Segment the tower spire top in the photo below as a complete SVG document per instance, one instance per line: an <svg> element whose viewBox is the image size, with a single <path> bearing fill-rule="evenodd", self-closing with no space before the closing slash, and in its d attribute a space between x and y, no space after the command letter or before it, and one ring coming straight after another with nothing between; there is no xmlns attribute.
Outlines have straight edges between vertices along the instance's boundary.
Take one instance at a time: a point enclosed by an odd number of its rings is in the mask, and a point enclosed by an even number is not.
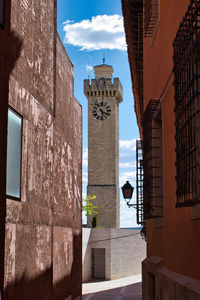
<svg viewBox="0 0 200 300"><path fill-rule="evenodd" d="M105 58L103 58L103 66L105 63Z"/></svg>

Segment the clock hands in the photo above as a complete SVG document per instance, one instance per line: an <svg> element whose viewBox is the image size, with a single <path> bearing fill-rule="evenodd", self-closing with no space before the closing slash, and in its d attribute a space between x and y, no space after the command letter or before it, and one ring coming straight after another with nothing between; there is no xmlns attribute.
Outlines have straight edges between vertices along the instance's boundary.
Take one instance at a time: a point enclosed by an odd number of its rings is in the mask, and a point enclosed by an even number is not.
<svg viewBox="0 0 200 300"><path fill-rule="evenodd" d="M103 116L103 114L108 115L109 115L108 112L103 111L100 107L99 111L102 113Z"/></svg>
<svg viewBox="0 0 200 300"><path fill-rule="evenodd" d="M100 120L104 120L109 116L111 111L110 106L106 103L108 102L94 102L93 111L93 115L96 119Z"/></svg>

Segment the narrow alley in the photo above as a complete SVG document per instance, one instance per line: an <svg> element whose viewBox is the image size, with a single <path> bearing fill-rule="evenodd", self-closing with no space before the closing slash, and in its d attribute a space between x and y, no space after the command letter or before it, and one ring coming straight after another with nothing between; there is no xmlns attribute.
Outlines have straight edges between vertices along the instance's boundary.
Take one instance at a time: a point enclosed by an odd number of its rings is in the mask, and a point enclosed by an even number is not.
<svg viewBox="0 0 200 300"><path fill-rule="evenodd" d="M142 300L142 289L141 276L139 275L134 275L136 276L132 276L115 280L107 281L96 282L84 283L82 289L83 296L83 300Z"/></svg>

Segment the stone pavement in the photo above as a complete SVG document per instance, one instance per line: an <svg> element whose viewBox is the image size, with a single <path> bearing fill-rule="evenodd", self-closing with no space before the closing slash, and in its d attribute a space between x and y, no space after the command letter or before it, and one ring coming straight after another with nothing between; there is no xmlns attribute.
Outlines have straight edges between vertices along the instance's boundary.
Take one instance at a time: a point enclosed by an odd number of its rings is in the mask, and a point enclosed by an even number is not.
<svg viewBox="0 0 200 300"><path fill-rule="evenodd" d="M83 300L142 300L142 292L141 275L134 275L136 276L132 276L115 280L107 281L96 282L84 283L82 287Z"/></svg>

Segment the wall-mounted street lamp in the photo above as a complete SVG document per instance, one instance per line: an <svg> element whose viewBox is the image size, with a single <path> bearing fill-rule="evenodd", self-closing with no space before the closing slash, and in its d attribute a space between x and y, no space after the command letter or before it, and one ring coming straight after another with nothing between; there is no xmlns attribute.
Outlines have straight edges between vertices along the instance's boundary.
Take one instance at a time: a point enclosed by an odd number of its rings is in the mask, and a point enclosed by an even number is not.
<svg viewBox="0 0 200 300"><path fill-rule="evenodd" d="M126 181L126 183L121 187L124 199L125 199L126 203L128 206L129 207L137 208L137 204L134 204L130 203L130 199L131 200L134 189L134 187L128 182L130 181Z"/></svg>

